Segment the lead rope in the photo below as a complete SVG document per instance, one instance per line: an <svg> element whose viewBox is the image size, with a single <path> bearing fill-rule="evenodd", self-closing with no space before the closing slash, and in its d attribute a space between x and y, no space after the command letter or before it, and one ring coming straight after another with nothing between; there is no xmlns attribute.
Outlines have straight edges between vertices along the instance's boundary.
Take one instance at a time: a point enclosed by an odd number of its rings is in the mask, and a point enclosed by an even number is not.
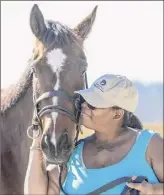
<svg viewBox="0 0 164 195"><path fill-rule="evenodd" d="M60 189L64 195L68 195L63 188L62 183L62 177L63 165L59 165L59 183Z"/></svg>
<svg viewBox="0 0 164 195"><path fill-rule="evenodd" d="M69 195L68 192L67 194L63 188L62 182L62 178L63 164L62 164L60 165L59 166L59 185L60 189L64 195ZM80 130L79 124L77 124L76 127L76 134L74 142L74 145L75 147L78 141L78 138ZM85 79L85 88L88 89L88 83L86 71L84 75ZM79 113L80 114L78 111L76 116L77 118Z"/></svg>

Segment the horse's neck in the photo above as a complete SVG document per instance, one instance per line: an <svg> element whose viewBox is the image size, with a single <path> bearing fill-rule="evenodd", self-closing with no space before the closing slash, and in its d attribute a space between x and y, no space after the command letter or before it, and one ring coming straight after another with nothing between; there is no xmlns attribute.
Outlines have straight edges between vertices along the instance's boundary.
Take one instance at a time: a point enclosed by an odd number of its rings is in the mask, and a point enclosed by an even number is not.
<svg viewBox="0 0 164 195"><path fill-rule="evenodd" d="M1 187L2 194L23 194L23 186L25 175L27 168L29 157L29 148L31 144L31 141L26 132L28 127L31 123L33 112L32 90L32 86L30 83L28 87L23 94L16 103L16 104L11 107L2 115L1 126L1 167L2 171L1 172L0 183L2 183L2 189Z"/></svg>
<svg viewBox="0 0 164 195"><path fill-rule="evenodd" d="M3 144L1 145L2 147L2 151L4 152L12 149L15 147L19 148L20 147L24 147L26 148L29 143L29 139L27 136L26 132L28 127L31 123L33 112L32 90L32 85L29 85L25 92L15 105L10 108L9 109L4 115L2 115L1 131L2 139Z"/></svg>

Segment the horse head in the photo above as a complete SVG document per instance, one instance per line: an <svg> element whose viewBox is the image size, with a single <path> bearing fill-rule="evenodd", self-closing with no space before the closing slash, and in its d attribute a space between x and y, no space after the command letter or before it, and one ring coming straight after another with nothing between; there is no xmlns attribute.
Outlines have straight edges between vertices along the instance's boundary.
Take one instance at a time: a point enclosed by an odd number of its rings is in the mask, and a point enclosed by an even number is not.
<svg viewBox="0 0 164 195"><path fill-rule="evenodd" d="M34 103L35 106L33 122L33 127L38 126L42 131L42 136L41 145L43 153L47 161L56 164L67 162L73 148L74 142L76 135L76 124L77 120L76 115L77 110L74 103L75 98L74 91L85 87L84 74L87 68L87 62L85 54L83 50L83 43L90 32L94 23L96 15L97 5L89 16L88 16L73 29L70 28L58 22L45 19L38 6L35 4L32 8L30 15L30 25L32 32L36 38L35 46L33 52L33 57L31 60L31 65L33 73L33 81Z"/></svg>

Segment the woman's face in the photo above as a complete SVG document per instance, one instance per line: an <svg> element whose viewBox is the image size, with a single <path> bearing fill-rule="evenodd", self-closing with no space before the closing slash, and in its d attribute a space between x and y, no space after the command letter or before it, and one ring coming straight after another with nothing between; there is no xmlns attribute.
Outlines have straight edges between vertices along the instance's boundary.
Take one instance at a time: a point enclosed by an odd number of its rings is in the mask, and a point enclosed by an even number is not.
<svg viewBox="0 0 164 195"><path fill-rule="evenodd" d="M82 107L80 119L80 124L85 126L87 128L97 131L101 131L103 125L103 127L104 127L108 125L113 123L113 120L114 112L112 108L96 108L90 105L86 102L85 101L82 105Z"/></svg>

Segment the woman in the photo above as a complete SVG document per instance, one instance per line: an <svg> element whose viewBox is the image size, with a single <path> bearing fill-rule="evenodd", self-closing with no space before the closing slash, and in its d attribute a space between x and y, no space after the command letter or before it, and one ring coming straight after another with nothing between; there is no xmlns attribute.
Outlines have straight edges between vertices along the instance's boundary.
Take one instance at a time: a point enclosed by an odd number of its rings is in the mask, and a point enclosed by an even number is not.
<svg viewBox="0 0 164 195"><path fill-rule="evenodd" d="M103 75L95 81L89 89L74 92L81 95L85 101L82 106L80 121L80 125L93 130L96 132L86 139L81 141L74 150L64 171L62 177L63 187L67 194L87 194L101 187L108 183L127 176L132 178L132 180L139 176L145 176L148 180L141 183L122 183L102 193L105 194L120 194L124 188L125 184L131 188L135 189L141 192L141 194L163 194L163 182L164 178L163 173L163 140L160 135L152 131L128 128L128 122L130 117L137 107L138 99L137 91L130 81L126 77L115 75ZM26 176L25 187L25 193L32 194L59 194L60 190L58 182L58 169L54 168L49 174L49 178L47 177L47 173L42 167L41 151L37 150L32 150L30 153L30 157L28 169L30 175ZM33 147L37 149L40 139L33 141Z"/></svg>

